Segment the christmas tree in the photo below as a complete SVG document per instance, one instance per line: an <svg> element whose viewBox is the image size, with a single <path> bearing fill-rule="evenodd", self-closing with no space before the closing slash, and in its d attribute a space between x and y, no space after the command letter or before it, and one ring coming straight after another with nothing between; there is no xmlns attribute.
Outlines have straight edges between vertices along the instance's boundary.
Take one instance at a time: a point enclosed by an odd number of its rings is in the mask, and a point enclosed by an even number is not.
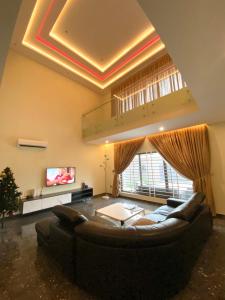
<svg viewBox="0 0 225 300"><path fill-rule="evenodd" d="M11 214L18 209L20 196L21 194L18 190L18 186L16 185L14 177L12 172L9 167L8 167L4 169L0 175L0 212L2 228L4 227L4 224L5 216Z"/></svg>

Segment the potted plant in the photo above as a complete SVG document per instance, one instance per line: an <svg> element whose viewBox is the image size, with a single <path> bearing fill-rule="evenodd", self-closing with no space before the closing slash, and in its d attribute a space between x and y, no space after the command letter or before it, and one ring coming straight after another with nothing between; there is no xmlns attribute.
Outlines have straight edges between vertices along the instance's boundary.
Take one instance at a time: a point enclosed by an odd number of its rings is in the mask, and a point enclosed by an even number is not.
<svg viewBox="0 0 225 300"><path fill-rule="evenodd" d="M4 228L4 225L5 217L13 214L13 212L17 211L19 206L19 202L21 194L18 190L18 186L16 185L14 177L12 172L9 167L7 167L1 172L0 177L0 211L1 223L1 227Z"/></svg>

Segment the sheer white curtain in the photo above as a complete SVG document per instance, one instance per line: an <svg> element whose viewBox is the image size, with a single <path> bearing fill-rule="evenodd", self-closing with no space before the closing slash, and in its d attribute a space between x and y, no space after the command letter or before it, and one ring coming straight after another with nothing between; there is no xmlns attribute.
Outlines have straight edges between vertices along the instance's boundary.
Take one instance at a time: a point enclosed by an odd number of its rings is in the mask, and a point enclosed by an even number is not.
<svg viewBox="0 0 225 300"><path fill-rule="evenodd" d="M176 91L186 86L186 85L180 73L176 67L173 63L169 55L167 54L160 58L150 65L144 69L140 71L124 82L117 86L112 89L112 115L120 115L139 106L149 102Z"/></svg>

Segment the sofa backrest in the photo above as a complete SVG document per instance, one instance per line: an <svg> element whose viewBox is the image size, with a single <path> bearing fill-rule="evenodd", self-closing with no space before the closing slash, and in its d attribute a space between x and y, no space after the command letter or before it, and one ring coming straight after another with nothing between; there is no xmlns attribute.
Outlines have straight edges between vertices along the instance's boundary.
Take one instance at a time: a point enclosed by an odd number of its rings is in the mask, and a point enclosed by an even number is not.
<svg viewBox="0 0 225 300"><path fill-rule="evenodd" d="M184 203L175 208L167 217L167 219L174 218L176 218L184 220L189 222L192 221L197 214L199 210L200 210L202 206L201 205L205 197L206 196L202 193L198 192L199 193L194 193L187 202Z"/></svg>
<svg viewBox="0 0 225 300"><path fill-rule="evenodd" d="M93 243L106 246L115 247L133 248L140 247L144 247L160 245L175 241L178 237L182 235L189 226L189 223L185 221L172 218L163 222L152 225L140 226L115 227L92 221L85 222L74 228L77 237L87 241Z"/></svg>
<svg viewBox="0 0 225 300"><path fill-rule="evenodd" d="M205 198L205 194L201 192L196 192L194 193L193 193L187 201L197 201L197 200L201 202L201 203L203 202Z"/></svg>

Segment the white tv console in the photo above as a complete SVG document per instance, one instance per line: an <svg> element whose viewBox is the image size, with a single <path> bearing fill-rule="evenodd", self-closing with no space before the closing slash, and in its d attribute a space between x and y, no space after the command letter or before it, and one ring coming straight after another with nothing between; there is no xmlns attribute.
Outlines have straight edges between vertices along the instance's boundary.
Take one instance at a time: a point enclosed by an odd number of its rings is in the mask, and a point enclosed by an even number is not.
<svg viewBox="0 0 225 300"><path fill-rule="evenodd" d="M79 189L51 194L44 195L24 200L22 204L21 210L21 214L23 215L43 210L48 209L55 206L56 205L68 204L72 202L79 201L86 198L94 196L93 195L93 189L91 188L87 188L85 189Z"/></svg>

